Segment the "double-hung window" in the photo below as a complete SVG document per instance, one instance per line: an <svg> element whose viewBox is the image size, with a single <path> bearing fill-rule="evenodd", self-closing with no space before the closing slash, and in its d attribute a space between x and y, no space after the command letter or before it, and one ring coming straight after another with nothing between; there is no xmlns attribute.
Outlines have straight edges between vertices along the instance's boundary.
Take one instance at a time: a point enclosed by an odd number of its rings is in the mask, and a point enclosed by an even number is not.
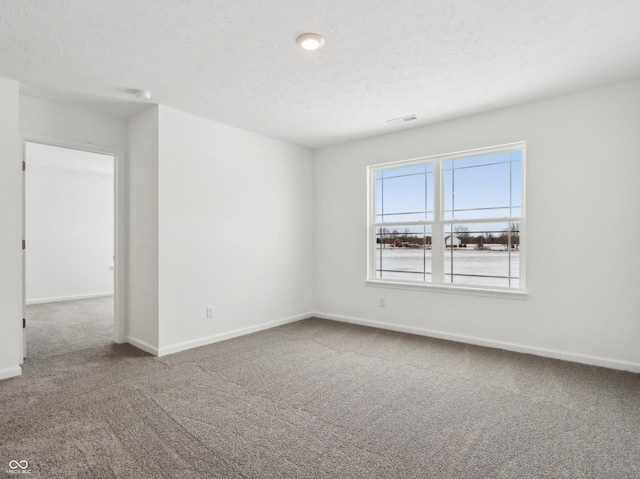
<svg viewBox="0 0 640 479"><path fill-rule="evenodd" d="M372 166L368 167L369 173L368 281L376 283L423 285L444 288L524 292L524 254L525 202L524 180L525 142L495 147Z"/></svg>

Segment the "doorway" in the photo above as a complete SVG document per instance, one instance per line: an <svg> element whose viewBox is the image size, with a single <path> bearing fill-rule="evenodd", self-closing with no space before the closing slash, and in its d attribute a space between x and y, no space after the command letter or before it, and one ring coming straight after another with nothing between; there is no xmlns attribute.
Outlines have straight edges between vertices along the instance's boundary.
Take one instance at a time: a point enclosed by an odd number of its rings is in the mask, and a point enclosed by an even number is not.
<svg viewBox="0 0 640 479"><path fill-rule="evenodd" d="M26 320L24 354L25 358L41 358L110 344L117 340L116 303L116 155L35 142L25 141L24 146L25 167L24 178L24 235L26 246L24 254L24 311Z"/></svg>

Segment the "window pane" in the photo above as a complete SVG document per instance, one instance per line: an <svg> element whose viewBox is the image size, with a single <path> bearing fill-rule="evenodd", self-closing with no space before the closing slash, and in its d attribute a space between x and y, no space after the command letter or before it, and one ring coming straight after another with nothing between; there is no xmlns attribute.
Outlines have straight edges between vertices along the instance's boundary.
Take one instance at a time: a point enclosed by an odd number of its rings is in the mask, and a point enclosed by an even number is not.
<svg viewBox="0 0 640 479"><path fill-rule="evenodd" d="M375 183L376 187L375 194L375 198L376 222L381 222L382 220L382 179L377 179ZM381 172L377 172L376 176L381 175Z"/></svg>
<svg viewBox="0 0 640 479"><path fill-rule="evenodd" d="M445 283L452 284L513 288L519 288L519 227L517 223L478 223L459 225L447 225L445 235Z"/></svg>
<svg viewBox="0 0 640 479"><path fill-rule="evenodd" d="M430 164L425 165L426 171L426 190L425 201L426 199L425 208L426 212L425 221L432 221L436 218L434 216L435 212L434 208L435 204L435 194L434 190L435 172L435 168L434 164L430 163Z"/></svg>
<svg viewBox="0 0 640 479"><path fill-rule="evenodd" d="M415 166L385 170L376 173L376 222L433 221L433 201L434 167L433 163Z"/></svg>
<svg viewBox="0 0 640 479"><path fill-rule="evenodd" d="M445 161L444 203L445 209L445 220L458 219L478 219L490 217L507 217L514 216L513 209L521 206L521 155L514 156L510 152Z"/></svg>
<svg viewBox="0 0 640 479"><path fill-rule="evenodd" d="M431 226L406 226L391 230L383 227L377 227L375 250L375 277L383 279L403 279L411 281L431 281Z"/></svg>
<svg viewBox="0 0 640 479"><path fill-rule="evenodd" d="M510 216L521 216L522 196L522 162L521 160L522 152L518 151L513 153L513 156L517 154L520 159L512 162L511 166L512 184L511 202L512 204L512 212Z"/></svg>
<svg viewBox="0 0 640 479"><path fill-rule="evenodd" d="M386 179L400 176L404 176L416 174L423 174L425 171L425 165L415 165L411 166L382 170L382 178Z"/></svg>
<svg viewBox="0 0 640 479"><path fill-rule="evenodd" d="M424 213L425 199L425 175L424 173L407 176L402 176L384 179L383 191L384 211L385 216L396 213ZM386 221L394 221L392 218Z"/></svg>

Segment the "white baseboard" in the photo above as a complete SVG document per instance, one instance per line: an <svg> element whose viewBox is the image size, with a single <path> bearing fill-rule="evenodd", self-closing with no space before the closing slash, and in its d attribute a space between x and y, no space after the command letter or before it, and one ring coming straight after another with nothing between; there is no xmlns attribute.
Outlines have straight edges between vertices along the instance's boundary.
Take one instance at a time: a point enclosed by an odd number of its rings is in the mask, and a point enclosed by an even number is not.
<svg viewBox="0 0 640 479"><path fill-rule="evenodd" d="M312 317L315 314L308 312L282 319L260 324L223 333L195 340L179 343L172 345L159 348L159 352L158 356L163 356L198 347L203 346L222 341L264 330L305 319Z"/></svg>
<svg viewBox="0 0 640 479"><path fill-rule="evenodd" d="M158 349L151 345L146 342L134 337L130 336L125 336L125 342L129 343L137 348L155 356L158 356Z"/></svg>
<svg viewBox="0 0 640 479"><path fill-rule="evenodd" d="M112 292L105 292L101 293L96 293L79 295L56 297L46 298L27 300L26 303L28 305L46 303L52 302L67 301L85 299L103 297L112 296L115 294Z"/></svg>
<svg viewBox="0 0 640 479"><path fill-rule="evenodd" d="M314 312L313 316L318 318L402 332L448 340L482 346L529 354L544 357L603 367L613 369L640 373L640 364L636 363L581 354L547 349L506 342L491 340L470 336L448 333L410 326L406 326L351 317L320 312Z"/></svg>
<svg viewBox="0 0 640 479"><path fill-rule="evenodd" d="M9 378L18 376L22 374L22 368L19 366L14 366L16 367L0 370L0 380L8 379Z"/></svg>

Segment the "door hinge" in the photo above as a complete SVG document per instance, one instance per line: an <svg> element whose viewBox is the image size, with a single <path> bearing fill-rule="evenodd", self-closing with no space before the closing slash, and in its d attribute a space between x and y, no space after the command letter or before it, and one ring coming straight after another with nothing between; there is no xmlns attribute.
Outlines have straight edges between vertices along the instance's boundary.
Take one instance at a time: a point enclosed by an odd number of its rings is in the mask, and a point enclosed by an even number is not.
<svg viewBox="0 0 640 479"><path fill-rule="evenodd" d="M22 242L22 249L25 250L26 248L26 240L23 239Z"/></svg>
<svg viewBox="0 0 640 479"><path fill-rule="evenodd" d="M26 328L26 318L23 318L23 326L21 327Z"/></svg>
<svg viewBox="0 0 640 479"><path fill-rule="evenodd" d="M22 164L22 171L26 171L26 163L23 159Z"/></svg>

